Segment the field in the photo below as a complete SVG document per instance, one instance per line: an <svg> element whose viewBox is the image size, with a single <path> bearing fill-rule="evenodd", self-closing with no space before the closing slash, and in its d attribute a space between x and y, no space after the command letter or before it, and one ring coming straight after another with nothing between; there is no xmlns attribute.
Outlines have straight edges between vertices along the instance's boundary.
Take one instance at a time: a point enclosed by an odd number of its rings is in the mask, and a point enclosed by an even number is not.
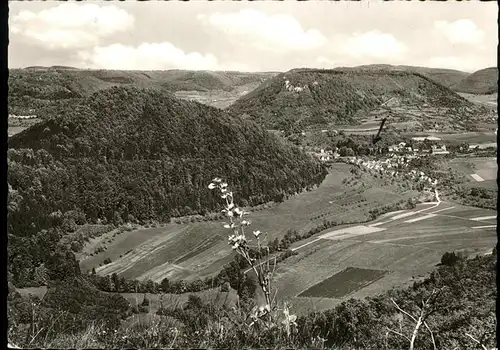
<svg viewBox="0 0 500 350"><path fill-rule="evenodd" d="M418 137L433 136L438 138L448 143L456 144L460 144L464 142L471 144L479 144L496 142L496 136L494 131L486 131L484 132L467 132L458 134L450 133L428 132L413 132L403 133L403 135L410 137Z"/></svg>
<svg viewBox="0 0 500 350"><path fill-rule="evenodd" d="M81 261L82 271L87 271L94 267L99 275L117 273L127 278L150 279L160 282L164 277L192 279L212 275L218 272L224 264L230 261L232 252L226 241L227 232L222 226L222 221L217 222L204 221L192 223L180 224L171 223L163 227L137 230L120 234L107 243L107 250ZM369 211L417 195L416 191L401 192L395 187L385 185L381 179L370 178L348 184L343 183L344 179L351 177L350 171L351 165L336 163L323 183L317 188L293 197L277 205L270 206L266 209L256 210L251 213L252 229L257 229L268 234L263 238L271 240L283 237L289 229L294 229L301 233L322 224L324 220L335 220L347 223L361 222L369 220ZM103 260L108 257L113 261L109 264L99 267ZM86 248L88 253L95 244L92 240Z"/></svg>
<svg viewBox="0 0 500 350"><path fill-rule="evenodd" d="M496 188L496 183L498 167L496 158L492 157L478 157L476 158L458 158L451 160L448 164L455 170L467 176L468 179L475 184L480 184L487 187Z"/></svg>
<svg viewBox="0 0 500 350"><path fill-rule="evenodd" d="M220 224L212 223L195 223L193 224L169 224L165 227L144 229L123 233L115 238L109 245L106 251L82 261L81 266L84 271L91 269L106 257L111 257L112 262L96 269L101 274L109 274L116 273L128 278L137 278L144 274L144 278L152 278L160 281L165 277L171 277L173 273L179 277L185 277L191 273L190 269L181 266L176 263L188 263L196 252L216 252L223 240L220 234L208 235L204 234L204 230L200 228L201 224L206 229L213 231L220 227Z"/></svg>
<svg viewBox="0 0 500 350"><path fill-rule="evenodd" d="M367 223L371 209L409 198L418 194L413 191L403 192L363 173L364 178L346 183L346 179L352 179L350 172L351 166L343 163L334 163L325 181L317 188L286 200L282 203L251 212L252 228L267 232L267 240L283 236L289 228L301 233L322 223L324 219L342 221L342 225L292 245L291 249L299 253L278 266L273 284L278 288L278 299L291 301L299 313L332 307L348 297L361 298L378 294L391 288L407 285L413 277L425 275L438 263L444 252L461 250L471 254L490 252L496 242L496 212L446 202L421 204L412 210L389 213ZM172 279L183 278L188 280L213 275L232 259L231 250L226 241L222 222L197 222L181 224L170 223L162 227L136 230L116 236L105 251L80 262L84 272L110 256L112 263L97 268L97 273L102 275L116 273L127 278L150 279L159 282L166 277ZM476 171L488 178L496 175L496 161L492 158L453 159L450 163L451 168L469 175ZM379 276L365 270L387 271Z"/></svg>
<svg viewBox="0 0 500 350"><path fill-rule="evenodd" d="M21 132L27 128L28 127L18 126L9 126L8 129L8 135L9 137Z"/></svg>
<svg viewBox="0 0 500 350"><path fill-rule="evenodd" d="M458 94L472 102L486 105L496 107L497 103L498 94L497 92L492 94L485 95L481 95L464 93L459 92Z"/></svg>
<svg viewBox="0 0 500 350"><path fill-rule="evenodd" d="M233 103L239 98L249 92L255 89L261 82L254 82L246 84L239 86L235 86L233 90L229 91L218 90L204 91L176 91L175 96L182 99L191 100L211 106L217 108L224 109L228 107Z"/></svg>
<svg viewBox="0 0 500 350"><path fill-rule="evenodd" d="M386 271L373 270L348 267L342 271L330 277L315 285L298 295L300 297L312 297L335 298L339 298L344 297L355 291L356 291L383 277Z"/></svg>
<svg viewBox="0 0 500 350"><path fill-rule="evenodd" d="M348 229L344 228L332 230L313 239L311 244L296 243L294 249L299 254L288 259L286 264L279 265L275 278L275 285L278 289L278 297L292 302L295 311L300 313L329 308L350 297L361 298L378 294L394 287L408 285L415 277L424 275L432 270L446 251L462 251L469 255L489 253L497 243L496 231L496 211L463 206L445 202L437 204L428 203L419 205L415 209L391 214L364 225L357 225ZM366 270L388 271L383 276L366 274L366 284L357 290L354 286L364 284L363 276L348 276Z"/></svg>
<svg viewBox="0 0 500 350"><path fill-rule="evenodd" d="M24 119L9 117L8 120L8 135L9 137L14 135L40 122L41 120L37 118L28 119Z"/></svg>
<svg viewBox="0 0 500 350"><path fill-rule="evenodd" d="M353 126L348 125L346 126L338 126L337 129L340 130L344 131L346 133L371 133L375 132L375 133L380 129L381 121L382 120L370 120L368 121L363 121L361 124Z"/></svg>

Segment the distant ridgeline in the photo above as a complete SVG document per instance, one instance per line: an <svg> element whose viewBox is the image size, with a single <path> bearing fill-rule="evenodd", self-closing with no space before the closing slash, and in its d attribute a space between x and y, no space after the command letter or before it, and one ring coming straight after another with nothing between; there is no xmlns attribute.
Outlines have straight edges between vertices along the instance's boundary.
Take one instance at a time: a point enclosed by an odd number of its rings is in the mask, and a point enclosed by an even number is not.
<svg viewBox="0 0 500 350"><path fill-rule="evenodd" d="M88 70L56 66L54 67L32 67L24 69L9 69L9 113L19 115L33 114L28 112L34 110L41 119L49 118L61 105L74 104L95 92L115 86L133 86L143 88L153 88L164 91L196 91L200 92L213 91L231 91L237 87L253 83L258 84L276 73L258 72L260 73L230 72L192 71L182 70L148 71L94 70Z"/></svg>
<svg viewBox="0 0 500 350"><path fill-rule="evenodd" d="M179 100L169 94L155 90L115 87L94 94L77 105L60 110L61 115L40 123L12 137L9 141L8 163L9 205L8 217L10 244L15 244L14 248L9 247L9 262L13 272L20 266L30 266L29 257L36 256L36 264L46 260L38 251L55 249L50 247L51 235L56 243L59 233L54 228L77 223L95 223L99 219L112 223L160 221L168 221L170 217L198 214L220 209L220 198L207 188L211 178L222 176L231 184L238 202L245 206L271 201L281 201L286 196L321 183L327 172L324 166L293 145L276 137L254 123L198 103Z"/></svg>
<svg viewBox="0 0 500 350"><path fill-rule="evenodd" d="M295 69L278 75L266 81L253 91L237 100L228 110L246 116L270 129L286 130L292 128L298 130L329 125L350 125L359 123L363 120L372 117L391 117L390 122L403 121L412 121L424 123L439 121L446 128L457 130L473 129L476 122L492 114L487 108L475 105L460 96L447 87L436 82L423 74L412 71L402 71L378 69L341 68L332 70L312 69Z"/></svg>
<svg viewBox="0 0 500 350"><path fill-rule="evenodd" d="M490 94L498 92L498 67L491 67L489 68L483 69L475 72L452 87L456 91L473 94Z"/></svg>

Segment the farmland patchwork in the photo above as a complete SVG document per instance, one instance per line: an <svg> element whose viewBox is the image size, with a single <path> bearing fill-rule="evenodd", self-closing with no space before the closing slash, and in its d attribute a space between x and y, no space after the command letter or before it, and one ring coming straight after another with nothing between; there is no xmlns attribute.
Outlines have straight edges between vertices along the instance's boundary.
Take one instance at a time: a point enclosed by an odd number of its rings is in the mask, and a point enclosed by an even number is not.
<svg viewBox="0 0 500 350"><path fill-rule="evenodd" d="M298 295L300 297L314 297L337 298L342 298L366 286L383 277L388 271L376 270L348 267L342 271L330 277L315 285Z"/></svg>

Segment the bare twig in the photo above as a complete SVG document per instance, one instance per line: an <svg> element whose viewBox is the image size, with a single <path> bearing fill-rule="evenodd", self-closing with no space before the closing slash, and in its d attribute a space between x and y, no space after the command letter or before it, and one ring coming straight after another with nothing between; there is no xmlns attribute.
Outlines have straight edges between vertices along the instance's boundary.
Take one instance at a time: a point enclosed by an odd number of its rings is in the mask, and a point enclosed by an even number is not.
<svg viewBox="0 0 500 350"><path fill-rule="evenodd" d="M487 350L487 347L478 340L474 338L471 334L467 333L465 333L465 335L472 339L475 342L479 345L485 350Z"/></svg>
<svg viewBox="0 0 500 350"><path fill-rule="evenodd" d="M412 350L414 349L414 343L416 339L419 329L422 324L423 320L422 320L424 316L425 308L422 308L421 313L418 319L412 334L412 339L411 337L410 345L409 349Z"/></svg>
<svg viewBox="0 0 500 350"><path fill-rule="evenodd" d="M418 318L415 316L404 310L391 298L392 302L400 312L406 315L416 323L410 340L410 345L409 349L412 350L414 349L414 344L420 328L422 324L426 327L430 334L434 349L435 350L437 349L433 333L426 321L430 314L431 314L436 310L434 309L429 311L428 308L432 301L434 301L441 291L441 289L437 290L433 289L431 293L427 299L422 301L422 306L417 306L420 311Z"/></svg>
<svg viewBox="0 0 500 350"><path fill-rule="evenodd" d="M387 327L387 329L388 331L400 336L403 337L409 341L410 341L410 338L405 335L401 333L391 329Z"/></svg>
<svg viewBox="0 0 500 350"><path fill-rule="evenodd" d="M409 317L416 322L417 322L417 319L407 312L400 307L394 300L394 299L391 298L391 300L398 310Z"/></svg>
<svg viewBox="0 0 500 350"><path fill-rule="evenodd" d="M433 333L429 326L428 326L427 322L424 321L423 323L425 327L426 327L430 334L433 345L433 349L435 350L437 349Z"/></svg>

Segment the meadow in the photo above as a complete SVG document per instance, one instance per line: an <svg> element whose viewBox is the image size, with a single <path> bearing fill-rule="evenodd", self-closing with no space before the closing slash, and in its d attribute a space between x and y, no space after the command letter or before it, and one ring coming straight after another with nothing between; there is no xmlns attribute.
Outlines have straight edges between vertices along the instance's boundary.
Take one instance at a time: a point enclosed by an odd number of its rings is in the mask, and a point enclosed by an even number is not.
<svg viewBox="0 0 500 350"><path fill-rule="evenodd" d="M24 126L10 126L9 124L8 129L8 135L9 137L21 132L26 129L28 128Z"/></svg>
<svg viewBox="0 0 500 350"><path fill-rule="evenodd" d="M239 86L235 86L233 90L229 91L220 90L198 91L177 91L174 93L176 97L187 100L197 101L197 102L221 109L225 109L235 102L238 98L255 89L261 82L252 82Z"/></svg>
<svg viewBox="0 0 500 350"><path fill-rule="evenodd" d="M165 277L177 279L182 278L188 280L213 275L231 260L231 250L226 241L226 232L223 227L223 221L202 221L186 223L171 223L155 228L145 228L122 233L107 241L107 249L81 261L82 271L87 271L95 267L98 274L104 275L116 273L127 278L150 279L160 282ZM292 197L279 204L253 210L249 208L252 224L249 228L262 231L265 240L281 239L289 229L293 229L303 233L322 224L324 220L333 220L344 224L368 221L370 217L370 210L411 198L419 194L415 191L402 191L395 186L388 185L381 179L368 177L364 180L348 180L353 176L350 172L351 166L343 163L335 163L330 170L329 174L319 187ZM88 252L96 244L92 239L84 249ZM107 258L111 259L111 263L98 267Z"/></svg>
<svg viewBox="0 0 500 350"><path fill-rule="evenodd" d="M448 164L453 169L463 174L471 181L475 184L480 184L484 181L494 189L496 185L497 174L498 168L497 161L495 157L469 157L467 158L457 158L449 161ZM472 175L474 174L478 175L483 181L477 181Z"/></svg>
<svg viewBox="0 0 500 350"><path fill-rule="evenodd" d="M336 228L317 237L315 243L305 244L299 241L296 245L299 254L288 259L286 264L279 265L275 275L275 286L278 290L278 298L291 301L295 311L301 314L330 308L349 298L362 298L379 294L393 288L408 286L414 280L432 271L439 262L442 255L447 251L461 251L470 256L491 252L497 241L495 211L459 205L452 203L442 202L438 206L426 204L419 205L413 210L389 214L365 225L367 229L360 233L359 225L352 227L352 235L345 236L346 228ZM341 275L346 269L355 275L357 271L371 270L388 271L382 275L374 274L371 282L370 272L365 278ZM371 226L380 230L368 230Z"/></svg>
<svg viewBox="0 0 500 350"><path fill-rule="evenodd" d="M438 138L449 143L458 145L464 142L471 144L478 144L496 142L496 136L494 132L490 131L484 131L482 132L466 132L457 134L455 133L428 132L409 132L401 133L405 136L410 137L416 137L433 136Z"/></svg>
<svg viewBox="0 0 500 350"><path fill-rule="evenodd" d="M498 94L497 92L490 94L484 95L486 94L475 94L463 93L459 92L458 94L472 102L482 104L489 106L496 106L497 104Z"/></svg>
<svg viewBox="0 0 500 350"><path fill-rule="evenodd" d="M33 125L37 124L42 120L38 118L27 119L23 119L10 117L8 119L8 135L9 137L21 132Z"/></svg>

